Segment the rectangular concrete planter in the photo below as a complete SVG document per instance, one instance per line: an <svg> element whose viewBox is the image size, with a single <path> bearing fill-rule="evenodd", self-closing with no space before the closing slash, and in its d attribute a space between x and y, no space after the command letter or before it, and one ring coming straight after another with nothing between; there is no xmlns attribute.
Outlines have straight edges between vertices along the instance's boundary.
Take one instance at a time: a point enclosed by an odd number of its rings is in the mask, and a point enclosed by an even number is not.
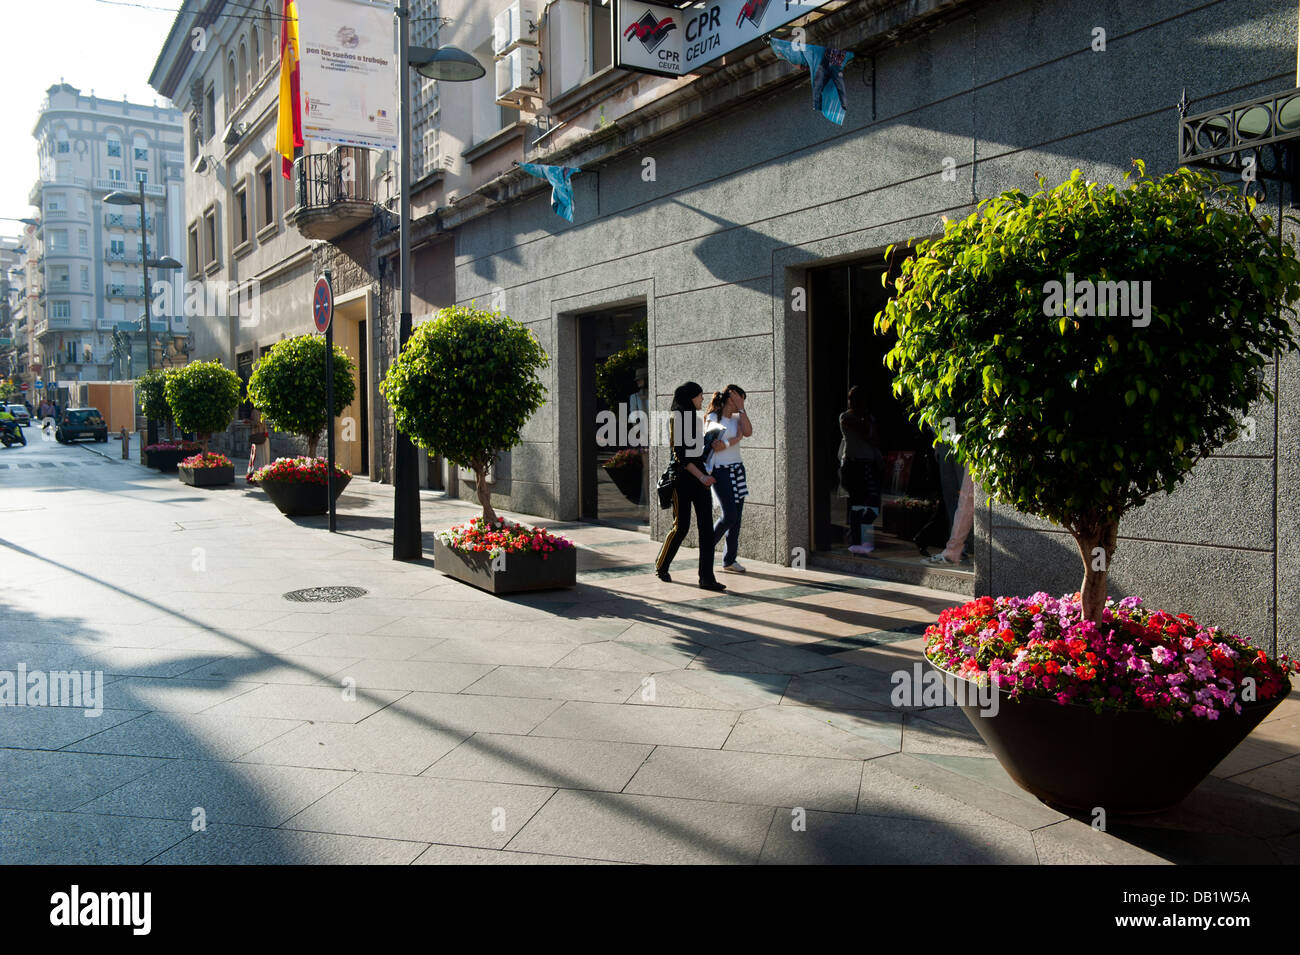
<svg viewBox="0 0 1300 955"><path fill-rule="evenodd" d="M551 553L544 561L541 556L531 552L505 555L504 567L493 568L493 561L484 553L456 551L435 537L434 546L435 567L442 573L495 594L502 594L572 587L576 584L576 564L577 550L573 547Z"/></svg>
<svg viewBox="0 0 1300 955"><path fill-rule="evenodd" d="M234 470L233 465L220 467L192 468L181 466L177 468L181 482L191 486L202 487L221 486L231 484L234 480Z"/></svg>

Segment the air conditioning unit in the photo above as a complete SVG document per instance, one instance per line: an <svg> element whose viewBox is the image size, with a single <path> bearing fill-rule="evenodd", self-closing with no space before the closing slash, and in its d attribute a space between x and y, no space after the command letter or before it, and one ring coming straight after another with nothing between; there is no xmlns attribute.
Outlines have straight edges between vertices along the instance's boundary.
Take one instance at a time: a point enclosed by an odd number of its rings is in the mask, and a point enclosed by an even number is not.
<svg viewBox="0 0 1300 955"><path fill-rule="evenodd" d="M538 97L540 88L539 79L541 74L539 54L534 47L518 47L496 62L496 101L499 105L521 107L527 104L533 97Z"/></svg>
<svg viewBox="0 0 1300 955"><path fill-rule="evenodd" d="M503 56L520 44L537 45L537 15L535 3L518 0L497 14L494 20L493 52L496 57Z"/></svg>

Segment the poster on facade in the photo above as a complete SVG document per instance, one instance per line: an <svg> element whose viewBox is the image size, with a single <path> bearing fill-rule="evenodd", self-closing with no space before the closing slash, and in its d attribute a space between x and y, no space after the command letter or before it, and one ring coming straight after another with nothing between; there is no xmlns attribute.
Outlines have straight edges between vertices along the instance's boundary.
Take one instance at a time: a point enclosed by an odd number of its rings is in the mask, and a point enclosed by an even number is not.
<svg viewBox="0 0 1300 955"><path fill-rule="evenodd" d="M300 76L303 137L342 145L391 150L398 149L398 98L396 80L398 65L395 37L394 3L390 0L298 0L300 47Z"/></svg>
<svg viewBox="0 0 1300 955"><path fill-rule="evenodd" d="M615 66L629 70L673 77L685 75L825 5L830 0L714 0L682 8L643 0L615 0L614 33Z"/></svg>

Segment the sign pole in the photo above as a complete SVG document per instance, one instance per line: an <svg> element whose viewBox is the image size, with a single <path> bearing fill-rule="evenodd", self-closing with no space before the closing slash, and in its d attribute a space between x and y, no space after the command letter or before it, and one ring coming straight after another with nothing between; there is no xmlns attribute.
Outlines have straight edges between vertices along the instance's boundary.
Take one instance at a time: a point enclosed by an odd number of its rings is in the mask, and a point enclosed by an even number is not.
<svg viewBox="0 0 1300 955"><path fill-rule="evenodd" d="M313 292L313 319L318 330L324 333L326 350L325 365L325 398L326 410L328 529L332 534L336 529L336 508L334 492L335 443L333 387L334 371L332 321L333 306L332 277L331 271L327 269L316 283Z"/></svg>
<svg viewBox="0 0 1300 955"><path fill-rule="evenodd" d="M327 422L327 459L328 463L327 482L327 493L329 505L328 518L328 531L333 534L336 530L336 503L334 493L335 473L335 440L333 387L334 365L332 320L325 330L326 353L325 368L325 383ZM326 282L332 285L330 269L324 272Z"/></svg>

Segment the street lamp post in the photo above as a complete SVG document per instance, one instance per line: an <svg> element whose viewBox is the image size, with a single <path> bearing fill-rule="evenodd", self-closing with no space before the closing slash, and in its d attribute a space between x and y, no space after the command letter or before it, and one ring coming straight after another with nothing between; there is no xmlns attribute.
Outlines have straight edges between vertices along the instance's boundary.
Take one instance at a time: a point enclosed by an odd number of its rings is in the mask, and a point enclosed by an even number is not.
<svg viewBox="0 0 1300 955"><path fill-rule="evenodd" d="M410 274L410 234L411 200L410 195L411 139L410 69L414 67L421 75L434 80L458 82L478 79L486 74L486 70L472 55L453 46L432 49L409 46L409 8L400 5L395 8L398 24L399 72L399 275L400 303L398 337L398 351L405 347L412 333ZM394 464L394 533L393 556L394 560L413 560L422 557L421 523L419 507L418 462L414 445L406 435L395 431Z"/></svg>
<svg viewBox="0 0 1300 955"><path fill-rule="evenodd" d="M145 300L144 323L144 335L146 355L146 371L152 370L152 346L151 323L152 300L149 281L149 269L150 265L159 270L175 270L183 268L183 264L173 257L165 256L155 260L150 260L147 237L145 183L143 179L138 182L139 189L137 197L125 192L115 191L105 196L104 203L116 205L138 205L140 210L141 247L142 251L141 261L143 273L142 277ZM157 423L151 419L147 423L146 443L150 445L157 442Z"/></svg>

